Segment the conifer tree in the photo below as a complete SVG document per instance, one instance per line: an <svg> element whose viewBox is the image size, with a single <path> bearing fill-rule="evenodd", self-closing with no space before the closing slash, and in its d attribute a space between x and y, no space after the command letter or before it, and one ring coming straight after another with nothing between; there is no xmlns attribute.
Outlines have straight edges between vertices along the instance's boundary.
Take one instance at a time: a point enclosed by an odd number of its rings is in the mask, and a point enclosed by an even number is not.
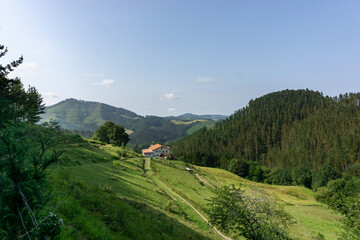
<svg viewBox="0 0 360 240"><path fill-rule="evenodd" d="M50 196L45 171L50 165L58 160L62 153L51 149L62 140L60 140L61 132L59 126L55 123L45 123L40 125L36 125L44 108L41 96L33 86L25 90L19 78L10 79L7 75L23 62L22 56L20 59L4 66L0 64L0 239L14 239L27 238L42 239L46 236L51 237L50 235L56 234L59 230L54 231L50 234L41 230L47 220L43 220L44 214L44 207ZM0 57L4 56L8 50L4 46L0 45Z"/></svg>

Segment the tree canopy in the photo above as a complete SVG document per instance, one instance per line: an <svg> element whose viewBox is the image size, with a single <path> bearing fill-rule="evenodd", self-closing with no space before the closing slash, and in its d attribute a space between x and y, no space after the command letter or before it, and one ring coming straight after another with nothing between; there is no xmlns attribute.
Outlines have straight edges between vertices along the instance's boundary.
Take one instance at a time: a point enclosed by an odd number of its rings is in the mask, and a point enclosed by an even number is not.
<svg viewBox="0 0 360 240"><path fill-rule="evenodd" d="M36 125L44 108L41 96L33 86L25 90L19 78L12 79L7 76L15 68L23 62L22 56L20 59L4 66L0 65L0 239L17 239L27 236L28 238L35 237L43 238L50 235L48 232L40 232L48 220L41 221L48 213L44 208L45 204L49 201L51 195L48 186L45 171L52 163L57 162L62 152L55 151L53 147L60 142L61 132L59 126L55 123L44 123L40 125ZM0 45L0 57L4 56L8 50L4 46ZM52 233L57 233L57 230Z"/></svg>
<svg viewBox="0 0 360 240"><path fill-rule="evenodd" d="M332 98L310 90L285 90L278 92L271 93L251 101L247 106L237 111L227 119L217 124L211 129L199 131L178 141L172 146L175 157L196 164L228 168L231 159L235 158L255 162L266 165L271 168L277 167L290 169L298 166L302 166L316 172L320 169L323 164L328 164L339 172L345 172L349 166L360 161L360 125L358 124L360 116L360 93L351 93ZM197 157L206 154L209 161L203 161Z"/></svg>
<svg viewBox="0 0 360 240"><path fill-rule="evenodd" d="M120 125L116 125L114 122L108 121L110 122L106 122L96 130L92 138L95 140L98 140L106 143L113 144L119 146L125 146L128 142L130 140L129 136L125 131L124 127Z"/></svg>

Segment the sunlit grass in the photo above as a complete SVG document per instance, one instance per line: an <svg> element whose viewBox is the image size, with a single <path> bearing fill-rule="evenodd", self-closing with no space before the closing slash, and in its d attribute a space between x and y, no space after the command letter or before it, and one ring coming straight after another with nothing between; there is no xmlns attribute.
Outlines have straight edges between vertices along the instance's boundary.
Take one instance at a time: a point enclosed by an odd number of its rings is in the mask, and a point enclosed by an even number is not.
<svg viewBox="0 0 360 240"><path fill-rule="evenodd" d="M197 213L189 206L179 199L171 191L179 195L195 207L207 218L206 210L210 199L215 196L215 191L217 187L232 185L238 186L241 184L245 190L253 186L263 190L280 201L290 214L298 221L290 230L291 234L298 239L310 239L320 233L328 239L337 239L337 234L339 227L337 220L340 216L333 213L325 206L315 200L313 191L304 187L296 186L278 186L252 182L222 169L193 166L180 161L151 160L151 172L145 169L145 159L126 148L106 145L73 144L64 154L70 164L61 168L52 167L52 174L64 174L70 176L66 187L71 188L75 195L70 194L63 199L68 204L59 213L66 213L67 208L80 212L78 217L68 218L74 228L65 228L63 236L72 236L61 239L68 239L85 238L94 231L98 232L95 239L115 239L121 236L129 236L134 233L122 233L111 230L103 217L110 214L98 209L94 212L87 206L83 206L81 202L94 198L100 198L106 204L113 204L117 201L130 201L131 205L126 205L130 214L136 206L142 209L145 205L146 211L142 218L152 221L148 214L153 214L161 216L162 221L174 221L165 219L175 219L174 224L180 224L188 234L201 234L201 238L220 239ZM82 193L76 196L78 182L88 188L89 194ZM179 239L176 231L167 236L171 239ZM119 215L110 215L108 221L114 222ZM195 173L184 170L188 165L195 171ZM107 211L115 211L117 205L113 208L109 207ZM235 236L230 236L235 239L243 239ZM108 233L111 237L105 238ZM94 224L97 227L91 228ZM199 174L200 178L194 174ZM146 234L143 230L142 234Z"/></svg>

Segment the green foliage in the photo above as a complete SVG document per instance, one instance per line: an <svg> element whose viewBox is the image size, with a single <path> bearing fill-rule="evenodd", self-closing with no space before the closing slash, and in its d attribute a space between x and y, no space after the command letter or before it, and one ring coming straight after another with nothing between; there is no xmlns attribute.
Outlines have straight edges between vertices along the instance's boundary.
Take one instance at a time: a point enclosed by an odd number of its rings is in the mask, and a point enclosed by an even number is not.
<svg viewBox="0 0 360 240"><path fill-rule="evenodd" d="M349 165L348 168L347 168L345 173L350 176L356 177L360 178L360 165L359 163L356 163Z"/></svg>
<svg viewBox="0 0 360 240"><path fill-rule="evenodd" d="M193 126L186 131L187 135L190 135L199 130L202 128L206 127L208 129L212 129L210 128L214 127L217 122L218 121L210 120L206 120L208 121L202 121L195 123L197 124L193 124Z"/></svg>
<svg viewBox="0 0 360 240"><path fill-rule="evenodd" d="M263 192L255 188L250 191L250 193L246 193L240 188L236 188L233 186L218 189L216 197L212 199L210 206L209 215L211 219L211 222L222 229L234 232L249 239L258 240L269 239L291 239L286 232L286 228L293 223L292 217L287 213L272 199Z"/></svg>
<svg viewBox="0 0 360 240"><path fill-rule="evenodd" d="M19 122L31 123L33 124L39 121L40 117L39 114L43 113L44 107L42 103L42 97L34 87L29 87L26 91L24 88L19 78L11 79L7 77L8 73L23 62L22 56L20 59L12 63L5 66L0 65L0 129L2 129L9 125ZM0 57L4 56L7 51L7 49L4 50L4 46L0 45Z"/></svg>
<svg viewBox="0 0 360 240"><path fill-rule="evenodd" d="M279 186L254 183L222 169L193 166L184 162L174 161L151 160L151 166L156 177L150 179L148 169L144 165L145 159L128 157L134 154L128 147L100 146L86 143L63 146L67 150L62 157L67 156L71 162L79 161L81 165L53 167L50 172L56 174L55 179L61 180L63 176L57 177L56 172L67 174L66 184L61 181L57 184L54 190L57 205L51 208L59 216L64 219L64 225L59 239L125 239L130 238L120 234L123 227L129 225L115 224L117 214L108 214L119 207L119 211L127 211L122 208L122 202L129 203L131 208L139 209L127 214L123 221L133 221L132 213L136 215L140 212L150 219L135 221L133 227L126 229L128 236L132 236L133 232L142 231L135 235L140 239L148 239L148 235L140 235L148 233L159 238L158 232L163 231L167 239L184 239L180 232L187 231L185 235L189 239L201 232L199 239L220 239L216 233L209 233L211 228L188 206L182 202L179 198L168 191L168 187L194 206L207 218L208 200L215 196L214 188L226 185L242 183L245 191L254 185L272 196L278 197L285 205L286 211L296 218L298 223L290 229L292 236L304 240L308 240L310 235L315 235L319 232L328 239L335 240L338 227L336 219L340 217L315 200L312 191L303 187L295 186ZM173 201L177 203L180 207L177 212L185 211L186 216L165 210L171 196ZM165 223L169 222L169 218L178 221L179 225L173 225L173 228L180 228L179 233L169 232L167 227L159 228ZM114 205L107 210L99 205L83 204L90 199L96 199L100 202L107 202L106 205ZM101 159L119 157L118 152L126 151L126 159L107 161ZM185 170L187 166L191 168L201 177L202 185L194 173L190 173ZM101 190L100 186L111 186L111 193ZM109 231L109 222L114 222L115 231ZM141 203L145 208L153 211L146 211L138 205L130 203ZM159 213L165 213L168 217L158 219ZM166 185L165 187L154 180L161 179ZM143 229L140 221L144 221L144 226L152 229ZM77 185L82 185L83 190L79 190ZM106 216L107 221L103 220L102 216ZM73 216L71 219L65 216ZM154 219L159 221L154 223ZM83 194L78 192L87 192ZM177 206L172 209L176 210ZM62 146L59 150L63 150Z"/></svg>
<svg viewBox="0 0 360 240"><path fill-rule="evenodd" d="M115 123L111 122L106 122L100 127L96 130L93 137L91 137L95 140L98 140L106 143L113 144L117 146L125 146L128 142L130 140L129 136L125 131L124 127L120 125L116 125Z"/></svg>
<svg viewBox="0 0 360 240"><path fill-rule="evenodd" d="M292 174L291 176L292 171L287 169L273 168L267 176L265 182L270 184L283 185L292 185Z"/></svg>
<svg viewBox="0 0 360 240"><path fill-rule="evenodd" d="M249 164L247 161L240 159L233 158L230 162L228 168L229 171L238 175L239 176L243 177L247 177L249 174Z"/></svg>
<svg viewBox="0 0 360 240"><path fill-rule="evenodd" d="M199 122L186 125L178 125L173 123L170 119L153 116L140 116L133 112L122 108L118 108L101 103L84 101L73 99L68 99L66 100L46 108L46 112L43 115L43 121L48 121L53 119L59 122L59 123L62 128L69 129L70 133L77 133L84 137L90 138L92 136L96 129L106 122L110 121L123 126L127 129L132 130L130 144L135 145L139 145L157 143L157 142L164 143L183 137L187 135L187 130L197 126L199 127L204 125L204 122ZM223 116L207 116L212 118L219 119L223 118ZM210 120L205 125L210 125L214 122Z"/></svg>
<svg viewBox="0 0 360 240"><path fill-rule="evenodd" d="M312 179L311 170L308 168L301 166L297 166L292 169L291 172L292 181L293 185L297 185L304 186L310 188L311 188Z"/></svg>
<svg viewBox="0 0 360 240"><path fill-rule="evenodd" d="M344 205L347 210L345 214L344 212L345 217L343 220L344 226L345 224L345 228L340 234L340 235L342 239L351 240L359 240L360 238L360 194L357 194L357 195L349 197L345 200Z"/></svg>
<svg viewBox="0 0 360 240"><path fill-rule="evenodd" d="M45 237L42 233L38 231L38 220L45 215L43 208L46 203L51 197L45 171L52 163L57 162L61 153L53 148L62 141L62 135L59 126L53 122L36 125L40 118L39 114L43 112L42 98L34 87L30 87L25 91L19 78L9 79L6 75L22 62L22 57L19 60L5 66L0 65L0 180L0 235L1 239L17 239L21 235L25 237L35 236L41 238ZM8 51L4 47L0 45L0 58Z"/></svg>
<svg viewBox="0 0 360 240"><path fill-rule="evenodd" d="M313 112L315 107L321 106L324 99L320 93L307 90L285 90L283 91L269 94L257 99L250 101L248 106L242 109L237 111L227 119L217 124L212 128L200 134L193 135L185 138L177 143L174 147L174 152L176 156L185 155L190 155L194 152L199 151L204 151L216 156L224 156L224 159L239 158L254 161L259 161L262 155L267 153L269 149L280 145L283 133L295 120L301 120L306 118L309 114ZM227 165L220 162L218 157L217 162L213 163L214 166Z"/></svg>
<svg viewBox="0 0 360 240"><path fill-rule="evenodd" d="M169 120L160 117L152 116L147 116L144 118L139 119L134 127L134 131L131 135L131 139L130 143L134 145L151 144L158 142L163 143L186 136L187 135L186 131L194 125L198 124L196 123L184 125L175 124Z"/></svg>
<svg viewBox="0 0 360 240"><path fill-rule="evenodd" d="M60 234L60 230L63 224L63 220L57 216L57 215L50 212L48 216L47 215L39 226L39 231L38 229L37 233L39 237L43 237L46 239L52 239L56 236Z"/></svg>
<svg viewBox="0 0 360 240"><path fill-rule="evenodd" d="M250 180L258 182L263 182L265 178L266 173L265 172L263 167L259 165L255 162L250 162L249 169L249 173L247 177Z"/></svg>
<svg viewBox="0 0 360 240"><path fill-rule="evenodd" d="M321 201L329 205L330 208L342 214L343 214L344 218L342 220L345 229L340 233L341 239L360 239L360 179L355 177L351 178L347 177L329 181L327 187L319 188L319 189L316 195L317 200Z"/></svg>
<svg viewBox="0 0 360 240"><path fill-rule="evenodd" d="M93 132L106 121L112 121L116 123L124 126L129 129L132 129L133 124L139 116L133 112L126 110L127 109L113 107L106 104L99 103L95 102L84 101L73 99L68 99L52 106L45 108L46 112L43 116L43 120L46 121L53 119L59 122L62 127L67 129L85 131L89 131ZM86 132L81 132L87 134Z"/></svg>
<svg viewBox="0 0 360 240"><path fill-rule="evenodd" d="M318 171L313 174L312 183L312 188L316 190L317 189L320 187L326 186L329 181L332 180L336 179L341 177L341 174L335 170L332 166L328 164L324 164Z"/></svg>
<svg viewBox="0 0 360 240"><path fill-rule="evenodd" d="M250 161L254 161L272 168L291 169L298 166L306 166L309 170L317 172L324 163L328 163L338 172L349 170L359 162L360 152L360 126L358 122L360 115L360 93L347 94L332 98L310 90L286 90L268 94L249 102L248 106L237 111L225 120L217 124L211 129L202 129L189 136L178 141L171 147L175 156L194 164L198 153L206 153L211 161L208 166L214 166L228 169L231 159L236 158ZM309 178L305 177L301 181L297 176L292 183L309 185Z"/></svg>

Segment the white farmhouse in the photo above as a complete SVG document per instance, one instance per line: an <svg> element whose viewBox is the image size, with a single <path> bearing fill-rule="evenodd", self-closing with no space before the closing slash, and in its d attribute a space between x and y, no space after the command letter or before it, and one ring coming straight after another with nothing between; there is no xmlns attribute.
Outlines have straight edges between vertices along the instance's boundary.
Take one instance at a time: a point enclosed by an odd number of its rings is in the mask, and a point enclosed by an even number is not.
<svg viewBox="0 0 360 240"><path fill-rule="evenodd" d="M151 146L147 149L143 149L142 152L143 156L150 157L163 157L170 156L170 151L169 147L164 146L160 144L156 144Z"/></svg>

